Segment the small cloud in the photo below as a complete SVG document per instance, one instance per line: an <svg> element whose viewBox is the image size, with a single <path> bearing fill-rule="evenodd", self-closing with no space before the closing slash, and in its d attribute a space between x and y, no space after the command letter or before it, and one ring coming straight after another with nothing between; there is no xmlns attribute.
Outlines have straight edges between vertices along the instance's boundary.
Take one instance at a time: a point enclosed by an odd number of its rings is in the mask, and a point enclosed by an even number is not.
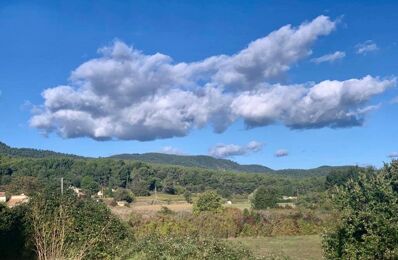
<svg viewBox="0 0 398 260"><path fill-rule="evenodd" d="M178 149L174 147L170 146L167 146L163 147L160 151L160 153L169 154L179 155L183 155L184 153Z"/></svg>
<svg viewBox="0 0 398 260"><path fill-rule="evenodd" d="M274 155L276 156L274 157L285 157L289 155L288 151L285 149L280 149L276 151Z"/></svg>
<svg viewBox="0 0 398 260"><path fill-rule="evenodd" d="M311 59L311 62L318 64L326 62L332 63L337 60L343 59L346 55L345 52L337 51L336 52L329 54L324 55L316 58Z"/></svg>
<svg viewBox="0 0 398 260"><path fill-rule="evenodd" d="M243 146L234 144L219 144L209 149L209 155L218 158L224 158L241 155L245 155L249 153L261 151L264 145L263 143L256 141L252 141L248 143L249 144Z"/></svg>
<svg viewBox="0 0 398 260"><path fill-rule="evenodd" d="M398 96L394 98L389 102L392 104L398 104Z"/></svg>
<svg viewBox="0 0 398 260"><path fill-rule="evenodd" d="M389 154L388 157L392 159L398 159L398 152L393 152Z"/></svg>
<svg viewBox="0 0 398 260"><path fill-rule="evenodd" d="M373 41L369 40L362 43L360 43L355 46L356 50L356 53L359 54L366 55L367 53L377 51L379 49L377 45Z"/></svg>

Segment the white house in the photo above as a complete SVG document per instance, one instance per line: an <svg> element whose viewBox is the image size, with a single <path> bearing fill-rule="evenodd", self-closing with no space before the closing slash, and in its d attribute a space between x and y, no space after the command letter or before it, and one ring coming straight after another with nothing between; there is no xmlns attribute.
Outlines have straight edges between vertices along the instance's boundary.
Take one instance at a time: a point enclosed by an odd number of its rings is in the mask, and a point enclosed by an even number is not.
<svg viewBox="0 0 398 260"><path fill-rule="evenodd" d="M0 192L0 203L5 203L6 201L6 196L5 192Z"/></svg>

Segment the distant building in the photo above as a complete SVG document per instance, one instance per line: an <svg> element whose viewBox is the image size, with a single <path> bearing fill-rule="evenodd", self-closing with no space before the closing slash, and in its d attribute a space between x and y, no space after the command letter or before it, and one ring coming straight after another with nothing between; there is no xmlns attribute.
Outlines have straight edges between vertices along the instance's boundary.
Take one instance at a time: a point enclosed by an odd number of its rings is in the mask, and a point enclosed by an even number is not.
<svg viewBox="0 0 398 260"><path fill-rule="evenodd" d="M84 191L83 193L81 189L73 186L71 186L68 188L72 190L78 195L76 196L81 197L85 196L85 195Z"/></svg>
<svg viewBox="0 0 398 260"><path fill-rule="evenodd" d="M6 196L5 192L0 192L0 203L5 203L6 201Z"/></svg>
<svg viewBox="0 0 398 260"><path fill-rule="evenodd" d="M288 202L286 203L277 203L277 206L280 208L296 208L296 207L295 203Z"/></svg>
<svg viewBox="0 0 398 260"><path fill-rule="evenodd" d="M297 200L297 196L283 196L282 199L285 200Z"/></svg>
<svg viewBox="0 0 398 260"><path fill-rule="evenodd" d="M128 202L126 201L118 201L116 202L118 206L123 207L128 205Z"/></svg>
<svg viewBox="0 0 398 260"><path fill-rule="evenodd" d="M21 195L12 195L8 201L7 203L8 207L12 208L12 207L25 203L29 202L29 198L28 196L24 194L19 194Z"/></svg>

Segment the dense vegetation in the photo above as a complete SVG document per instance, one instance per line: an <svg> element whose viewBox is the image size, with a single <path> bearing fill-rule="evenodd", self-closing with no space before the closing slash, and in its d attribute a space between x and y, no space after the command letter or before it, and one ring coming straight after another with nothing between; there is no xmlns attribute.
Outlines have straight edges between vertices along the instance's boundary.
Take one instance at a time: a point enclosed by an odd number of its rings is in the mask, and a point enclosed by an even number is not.
<svg viewBox="0 0 398 260"><path fill-rule="evenodd" d="M324 244L326 256L330 259L398 259L398 160L388 165L386 165L381 171L369 170L360 174L337 187L333 192L333 200L340 215L338 223L325 235Z"/></svg>
<svg viewBox="0 0 398 260"><path fill-rule="evenodd" d="M189 168L170 166L149 165L144 163L111 159L85 159L63 158L17 158L0 156L0 184L7 191L15 193L19 192L30 193L41 183L59 183L60 177L63 177L66 187L70 185L83 188L87 194L92 194L98 191L101 187L108 188L126 188L132 191L137 196L147 195L156 188L160 191L171 194L183 194L186 190L196 193L208 190L214 190L224 197L228 197L237 194L249 194L261 185L272 186L285 195L294 195L298 190L302 193L313 191L320 191L324 189L324 177L296 179L258 174L230 173L194 168Z"/></svg>
<svg viewBox="0 0 398 260"><path fill-rule="evenodd" d="M6 156L19 157L41 158L50 157L65 157L78 158L82 158L79 156L55 152L46 150L42 150L26 148L13 148L1 142L0 143L0 155Z"/></svg>
<svg viewBox="0 0 398 260"><path fill-rule="evenodd" d="M237 163L230 160L222 159L217 159L213 157L209 156L197 155L199 156L180 155L157 153L148 153L144 154L123 154L111 156L110 158L140 161L150 163L184 166L187 167L193 167L209 169L224 171L239 172L245 172L260 173L271 172L273 169L260 165L241 165Z"/></svg>
<svg viewBox="0 0 398 260"><path fill-rule="evenodd" d="M290 169L274 170L266 166L253 164L254 165L241 165L233 161L224 159L220 159L209 156L197 155L199 156L180 155L157 153L146 153L144 154L122 154L111 156L108 158L141 162L145 162L151 164L156 164L172 166L179 166L212 170L228 172L264 173L264 174L288 177L296 177L300 178L307 177L314 177L327 176L330 172L338 170L345 170L353 167L350 166L323 166L312 169ZM38 158L46 158L51 157L84 158L80 156L55 152L46 150L40 150L28 148L13 148L1 142L0 143L0 155L4 156L13 157Z"/></svg>

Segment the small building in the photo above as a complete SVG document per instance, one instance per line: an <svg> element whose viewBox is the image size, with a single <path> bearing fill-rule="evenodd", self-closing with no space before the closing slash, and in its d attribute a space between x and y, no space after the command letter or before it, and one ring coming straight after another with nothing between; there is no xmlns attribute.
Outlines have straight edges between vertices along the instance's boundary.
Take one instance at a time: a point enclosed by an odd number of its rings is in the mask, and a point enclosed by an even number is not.
<svg viewBox="0 0 398 260"><path fill-rule="evenodd" d="M283 196L282 199L285 200L297 200L297 196Z"/></svg>
<svg viewBox="0 0 398 260"><path fill-rule="evenodd" d="M7 199L6 201L6 196L5 192L0 192L0 203L6 203Z"/></svg>
<svg viewBox="0 0 398 260"><path fill-rule="evenodd" d="M280 208L288 209L292 209L296 208L296 207L295 203L288 202L286 203L277 203L277 206Z"/></svg>
<svg viewBox="0 0 398 260"><path fill-rule="evenodd" d="M73 186L70 186L69 189L73 190L77 195L79 197L84 197L85 195L84 191L83 193L81 189Z"/></svg>
<svg viewBox="0 0 398 260"><path fill-rule="evenodd" d="M8 207L10 207L11 208L21 204L29 202L29 198L28 196L24 194L19 194L21 195L12 195L8 201L7 203Z"/></svg>

